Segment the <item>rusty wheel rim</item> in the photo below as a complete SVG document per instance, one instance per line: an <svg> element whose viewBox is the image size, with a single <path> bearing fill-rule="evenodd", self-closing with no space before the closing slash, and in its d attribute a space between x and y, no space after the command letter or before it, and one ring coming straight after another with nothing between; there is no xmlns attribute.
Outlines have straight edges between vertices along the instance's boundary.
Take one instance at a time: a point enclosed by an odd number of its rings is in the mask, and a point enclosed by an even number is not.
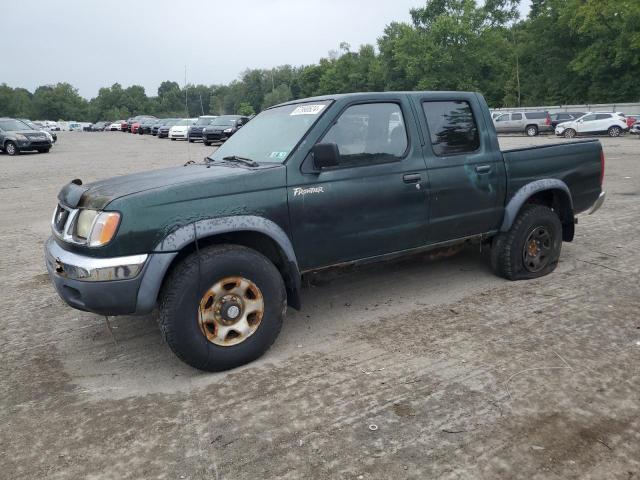
<svg viewBox="0 0 640 480"><path fill-rule="evenodd" d="M525 242L523 252L523 262L526 269L531 272L537 272L546 267L550 260L552 251L553 243L552 235L548 228L542 226L538 226L531 231Z"/></svg>
<svg viewBox="0 0 640 480"><path fill-rule="evenodd" d="M199 306L199 323L202 334L212 343L221 346L232 346L241 343L251 336L259 327L264 314L264 300L261 291L252 281L242 277L228 277L218 281L203 294Z"/></svg>

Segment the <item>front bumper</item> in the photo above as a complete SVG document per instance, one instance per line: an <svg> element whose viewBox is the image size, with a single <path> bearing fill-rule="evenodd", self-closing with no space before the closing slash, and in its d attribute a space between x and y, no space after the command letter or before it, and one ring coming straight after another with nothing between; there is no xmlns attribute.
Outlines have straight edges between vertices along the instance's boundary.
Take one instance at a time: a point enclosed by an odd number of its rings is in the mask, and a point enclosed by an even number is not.
<svg viewBox="0 0 640 480"><path fill-rule="evenodd" d="M16 142L20 150L34 150L44 148L49 148L52 146L52 142L47 139L43 140L34 140L29 139L25 140L19 140Z"/></svg>
<svg viewBox="0 0 640 480"><path fill-rule="evenodd" d="M45 259L47 270L59 296L70 306L77 309L104 315L143 314L153 310L164 275L176 253L135 255L123 257L101 258L89 257L65 250L51 236L45 244Z"/></svg>

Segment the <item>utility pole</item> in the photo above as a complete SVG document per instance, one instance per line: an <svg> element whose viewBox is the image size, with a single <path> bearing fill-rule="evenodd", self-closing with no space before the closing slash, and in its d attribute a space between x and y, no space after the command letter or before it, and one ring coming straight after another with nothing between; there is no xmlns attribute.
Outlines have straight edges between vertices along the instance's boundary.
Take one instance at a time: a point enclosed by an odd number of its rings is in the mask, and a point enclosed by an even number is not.
<svg viewBox="0 0 640 480"><path fill-rule="evenodd" d="M185 64L184 69L184 80L185 100L185 108L186 116L189 117L188 105L187 88L187 68Z"/></svg>
<svg viewBox="0 0 640 480"><path fill-rule="evenodd" d="M521 105L521 93L519 73L519 58L516 38L515 35L515 24L512 28L512 37L514 48L515 57L516 63L516 71L517 93L517 104L519 108Z"/></svg>

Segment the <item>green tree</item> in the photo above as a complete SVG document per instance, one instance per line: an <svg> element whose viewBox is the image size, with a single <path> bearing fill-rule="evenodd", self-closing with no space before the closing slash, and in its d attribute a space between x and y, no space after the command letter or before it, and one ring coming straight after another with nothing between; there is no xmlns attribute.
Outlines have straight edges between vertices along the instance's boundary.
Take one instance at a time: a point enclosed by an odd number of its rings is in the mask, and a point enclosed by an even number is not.
<svg viewBox="0 0 640 480"><path fill-rule="evenodd" d="M239 106L237 112L240 115L246 116L250 116L255 114L255 112L252 105L246 102L243 102L239 104Z"/></svg>
<svg viewBox="0 0 640 480"><path fill-rule="evenodd" d="M281 84L272 91L268 93L264 96L264 100L262 105L262 109L291 100L293 97L291 90L289 86L285 84Z"/></svg>

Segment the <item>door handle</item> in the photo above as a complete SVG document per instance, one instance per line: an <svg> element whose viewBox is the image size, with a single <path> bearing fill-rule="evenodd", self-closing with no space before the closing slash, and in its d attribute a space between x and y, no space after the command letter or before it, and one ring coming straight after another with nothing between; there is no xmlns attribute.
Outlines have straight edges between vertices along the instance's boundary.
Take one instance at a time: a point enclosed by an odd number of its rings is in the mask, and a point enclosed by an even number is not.
<svg viewBox="0 0 640 480"><path fill-rule="evenodd" d="M476 172L480 174L489 173L491 170L491 165L480 165L475 167Z"/></svg>
<svg viewBox="0 0 640 480"><path fill-rule="evenodd" d="M404 174L403 179L404 183L416 183L420 181L421 179L421 175L419 174Z"/></svg>

